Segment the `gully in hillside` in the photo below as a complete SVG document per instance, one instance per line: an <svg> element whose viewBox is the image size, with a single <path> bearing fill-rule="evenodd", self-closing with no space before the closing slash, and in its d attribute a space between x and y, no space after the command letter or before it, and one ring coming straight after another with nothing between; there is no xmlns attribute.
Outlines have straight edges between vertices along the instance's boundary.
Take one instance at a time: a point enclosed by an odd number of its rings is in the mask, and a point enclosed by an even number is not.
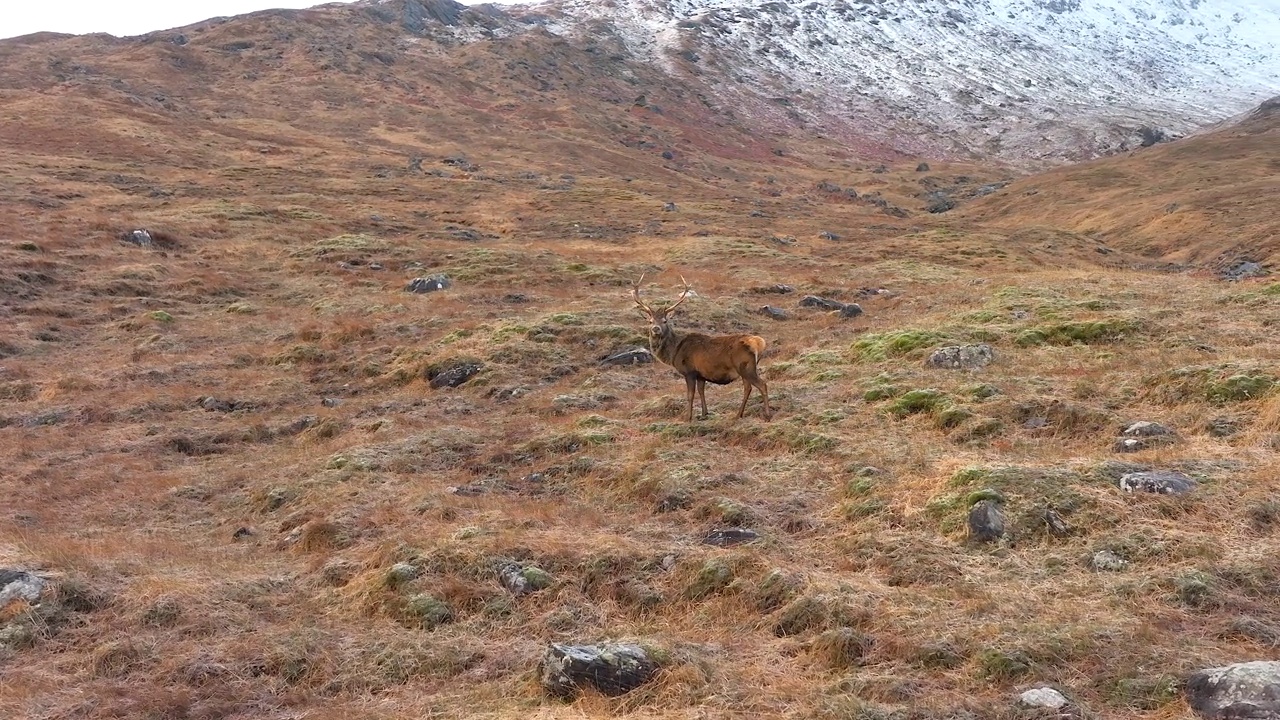
<svg viewBox="0 0 1280 720"><path fill-rule="evenodd" d="M677 330L671 324L672 314L688 297L692 289L682 276L684 291L677 301L666 309L655 310L640 300L640 287L644 277L643 273L632 289L635 302L650 323L649 334L651 350L659 360L672 367L686 379L688 397L687 421L692 422L695 389L701 401L701 420L708 416L704 385L708 382L724 386L741 377L744 385L744 394L738 417L742 418L753 386L759 389L763 400L763 415L766 420L770 419L767 384L758 374L757 362L766 345L765 340L758 336L742 334L715 336Z"/></svg>

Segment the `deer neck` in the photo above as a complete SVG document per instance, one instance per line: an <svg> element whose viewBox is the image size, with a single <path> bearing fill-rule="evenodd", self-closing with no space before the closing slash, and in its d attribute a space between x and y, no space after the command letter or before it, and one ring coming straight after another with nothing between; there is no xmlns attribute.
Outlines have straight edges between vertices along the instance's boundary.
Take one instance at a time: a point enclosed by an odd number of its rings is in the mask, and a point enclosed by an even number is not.
<svg viewBox="0 0 1280 720"><path fill-rule="evenodd" d="M650 346L654 356L664 363L673 366L676 351L686 334L667 325L666 331L656 337L650 336Z"/></svg>

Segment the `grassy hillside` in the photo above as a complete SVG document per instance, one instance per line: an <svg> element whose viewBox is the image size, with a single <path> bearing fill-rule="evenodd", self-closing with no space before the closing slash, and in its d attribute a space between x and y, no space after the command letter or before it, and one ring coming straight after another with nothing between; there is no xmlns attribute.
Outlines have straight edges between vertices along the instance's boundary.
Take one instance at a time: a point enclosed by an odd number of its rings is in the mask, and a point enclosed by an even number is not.
<svg viewBox="0 0 1280 720"><path fill-rule="evenodd" d="M556 49L404 47L377 94L369 72L327 73L301 59L266 69L223 47L239 38L265 53L276 33L335 32L291 13L209 27L181 48L85 38L2 44L6 78L0 128L0 495L0 567L38 570L54 583L38 606L18 600L0 607L0 714L29 718L556 717L1018 718L1017 691L1048 684L1068 694L1079 717L1185 717L1179 682L1190 669L1269 656L1279 634L1275 475L1280 419L1271 341L1280 311L1277 285L1153 271L1138 229L1116 229L1101 244L1084 225L1019 219L1006 195L938 216L923 210L938 187L958 197L1010 177L1001 169L868 163L799 137L778 148L730 129L699 134L695 104L648 107L589 98L570 83L546 95L494 77L490 51L521 61ZM737 421L738 387L710 388L711 420L682 423L684 383L663 365L603 366L601 359L644 340L629 285L645 271L648 298L674 298L682 273L698 291L677 316L682 328L763 335L774 421L760 420L758 398ZM642 642L664 666L656 681L620 698L550 699L537 680L547 644L617 640ZM1265 161L1250 134L1236 130L1095 165L1141 180L1155 157L1194 178L1176 152L1196 141ZM1201 484L1187 497L1122 493L1118 477L1142 468L1181 470ZM938 346L989 343L996 361L976 371L936 369L924 361ZM1113 450L1121 429L1141 419L1172 427L1177 439L1133 454ZM1007 536L990 544L969 538L965 521L974 502L997 499ZM1021 180L1063 214L1076 205L1062 173ZM492 89L491 105L466 115L456 95L426 92L466 81ZM799 305L806 293L862 304L853 320ZM514 563L546 586L518 597L499 578ZM706 544L709 532L750 528L760 540L728 548ZM180 81L155 70L174 52L206 74ZM1213 237L1237 237L1242 216L1207 214ZM411 279L444 274L453 284L438 293L406 293ZM473 374L456 388L431 383L457 367ZM1108 572L1094 566L1103 550L1124 561ZM147 248L126 239L143 226L153 233ZM766 303L787 311L782 321L758 313Z"/></svg>

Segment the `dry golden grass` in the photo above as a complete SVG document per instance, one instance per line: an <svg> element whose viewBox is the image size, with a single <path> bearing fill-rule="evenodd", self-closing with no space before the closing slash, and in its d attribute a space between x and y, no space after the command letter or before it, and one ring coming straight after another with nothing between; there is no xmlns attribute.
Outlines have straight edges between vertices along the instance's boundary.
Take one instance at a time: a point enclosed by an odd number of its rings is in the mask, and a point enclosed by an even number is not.
<svg viewBox="0 0 1280 720"><path fill-rule="evenodd" d="M1035 231L993 199L970 215L923 213L914 161L878 173L817 140L791 139L785 162L740 128L727 126L714 147L689 140L708 119L673 91L662 116L583 97L576 85L635 95L569 49L511 41L446 53L427 43L402 49L392 76L420 83L418 93L379 79L366 58L323 78L300 44L280 61L218 49L220 44L290 28L324 45L323 12L293 22L269 15L196 31L188 48L87 38L0 46L7 101L0 117L0 175L7 179L0 244L0 564L48 571L59 589L44 608L4 607L0 622L23 626L23 642L0 646L0 713L8 717L878 718L907 707L915 718L1016 718L1015 691L1037 682L1060 686L1094 718L1185 717L1175 680L1196 667L1265 657L1277 640L1277 399L1266 387L1280 302L1267 285L1140 270L1141 232L1109 229L1107 256L1075 220ZM762 334L775 420L735 419L738 388L710 388L711 420L682 423L683 382L664 366L600 367L599 359L644 337L628 284L647 270L654 300L675 295L682 272L699 292L676 319L681 328ZM666 665L658 681L624 697L550 701L536 683L546 643L634 639L659 649ZM1193 498L1124 497L1115 486L1113 460L1184 469L1204 482ZM110 93L97 73L66 90L47 68L58 54L74 54L103 77L146 78L183 106L179 115ZM1014 541L973 546L962 525L971 493L1001 492ZM923 358L941 343L991 342L998 362L975 373L927 369ZM1110 449L1124 422L1155 419L1178 430L1179 443L1122 457ZM544 96L491 67L555 56L567 85ZM548 589L513 598L497 578L506 562L531 563L552 576ZM1053 174L1038 177L1045 214L1070 212L1082 191ZM821 181L880 193L910 218L824 196ZM808 292L861 302L866 314L847 321L796 304ZM458 389L431 389L426 373L468 359L484 367ZM708 531L735 524L758 530L761 542L725 550L701 544ZM640 132L681 149L682 165L616 140ZM439 273L455 279L449 290L419 296L402 291L411 278ZM118 238L139 225L169 234L165 247L136 248ZM1087 559L1106 548L1131 561L1123 573L1093 572ZM932 175L999 179L1004 171L936 164ZM361 41L396 45L380 25L351 21ZM480 83L471 108L444 91L463 81ZM1064 538L1045 530L1043 510L1058 511L1072 529ZM1187 166L1194 141L1151 150ZM1109 162L1141 179L1143 155ZM1237 230L1229 215L1211 219L1216 238ZM756 313L767 302L793 317L777 322ZM416 577L388 582L396 563L412 564ZM458 154L480 167L470 172L441 161ZM795 286L794 295L756 292L776 282ZM1228 437L1209 432L1215 418L1238 429ZM386 98L369 109L350 99Z"/></svg>

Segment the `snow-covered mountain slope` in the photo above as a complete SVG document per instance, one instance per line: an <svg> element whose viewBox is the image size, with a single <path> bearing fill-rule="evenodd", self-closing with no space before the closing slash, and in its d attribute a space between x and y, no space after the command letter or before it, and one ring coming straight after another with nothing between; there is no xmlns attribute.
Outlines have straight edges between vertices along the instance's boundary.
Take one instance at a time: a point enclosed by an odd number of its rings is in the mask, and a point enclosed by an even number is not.
<svg viewBox="0 0 1280 720"><path fill-rule="evenodd" d="M528 22L564 36L616 35L631 52L683 77L699 79L726 107L761 123L804 127L854 142L863 139L913 154L996 157L1016 162L1077 160L1175 137L1244 110L1280 92L1280 0L797 0L762 2L695 0L554 0L511 10Z"/></svg>

